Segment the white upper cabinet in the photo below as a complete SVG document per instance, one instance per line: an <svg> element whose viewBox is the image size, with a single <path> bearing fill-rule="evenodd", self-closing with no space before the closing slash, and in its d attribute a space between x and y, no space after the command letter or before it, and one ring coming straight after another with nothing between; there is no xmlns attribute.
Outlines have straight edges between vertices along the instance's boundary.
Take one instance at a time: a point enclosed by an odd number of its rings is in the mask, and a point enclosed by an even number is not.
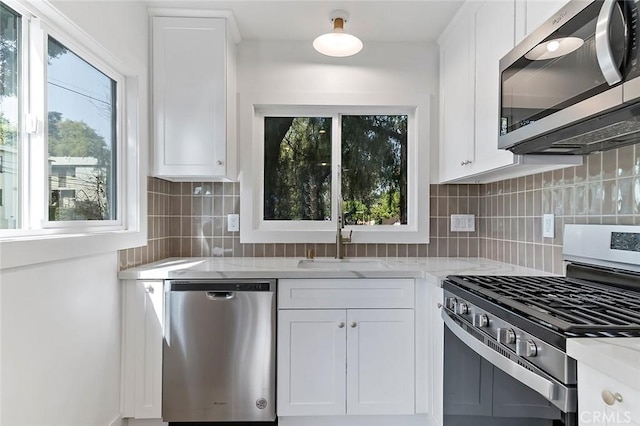
<svg viewBox="0 0 640 426"><path fill-rule="evenodd" d="M466 172L464 166L473 161L474 149L473 143L474 135L474 88L473 73L475 60L473 42L469 28L474 24L471 14L463 14L448 27L448 33L446 39L441 39L440 46L440 114L441 118L440 137L440 180L445 181L461 178Z"/></svg>
<svg viewBox="0 0 640 426"><path fill-rule="evenodd" d="M475 72L475 144L474 148L475 158L473 163L469 164L469 168L474 171L480 171L489 170L511 164L514 156L508 151L497 149L497 139L499 132L499 93L500 89L499 72L499 60L515 46L514 25L495 24L512 22L515 11L515 1L488 1L481 4L475 12Z"/></svg>
<svg viewBox="0 0 640 426"><path fill-rule="evenodd" d="M153 175L171 180L212 180L237 178L236 128L235 106L236 99L235 66L235 41L229 28L232 24L227 17L163 16L152 16L153 141Z"/></svg>
<svg viewBox="0 0 640 426"><path fill-rule="evenodd" d="M499 119L499 60L514 47L517 32L516 17L528 6L520 0L482 1L467 1L440 37L440 107L439 182L444 183L485 183L580 164L583 159L575 156L525 156L515 155L508 151L498 149Z"/></svg>

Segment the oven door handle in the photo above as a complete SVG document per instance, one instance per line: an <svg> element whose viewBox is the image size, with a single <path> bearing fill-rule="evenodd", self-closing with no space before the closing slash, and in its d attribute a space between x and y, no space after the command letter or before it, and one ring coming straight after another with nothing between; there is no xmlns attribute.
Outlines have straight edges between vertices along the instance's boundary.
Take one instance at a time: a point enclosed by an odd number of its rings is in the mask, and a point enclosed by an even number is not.
<svg viewBox="0 0 640 426"><path fill-rule="evenodd" d="M546 399L552 402L558 398L558 385L551 381L521 366L507 358L501 355L472 336L463 329L443 310L442 315L445 325L467 346L496 367L541 395Z"/></svg>

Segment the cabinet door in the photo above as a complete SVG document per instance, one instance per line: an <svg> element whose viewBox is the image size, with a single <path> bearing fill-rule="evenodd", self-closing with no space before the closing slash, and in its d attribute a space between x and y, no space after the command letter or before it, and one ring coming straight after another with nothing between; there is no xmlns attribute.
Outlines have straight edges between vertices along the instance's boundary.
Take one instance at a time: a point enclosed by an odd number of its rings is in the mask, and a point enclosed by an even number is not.
<svg viewBox="0 0 640 426"><path fill-rule="evenodd" d="M473 22L470 15L464 14L450 29L446 38L440 42L440 112L441 116L440 143L440 181L446 181L463 176L467 173L469 162L473 162L474 114L474 95L472 31Z"/></svg>
<svg viewBox="0 0 640 426"><path fill-rule="evenodd" d="M176 177L201 177L224 176L226 163L226 86L227 82L226 29L226 20L222 18L193 18L153 17L153 100L155 173L159 176Z"/></svg>
<svg viewBox="0 0 640 426"><path fill-rule="evenodd" d="M347 310L347 414L354 415L415 414L414 379L414 310L380 309L369 310Z"/></svg>
<svg viewBox="0 0 640 426"><path fill-rule="evenodd" d="M345 415L346 335L346 310L280 310L278 314L277 397L277 416L324 415Z"/></svg>
<svg viewBox="0 0 640 426"><path fill-rule="evenodd" d="M499 66L499 60L514 47L514 28L515 1L487 1L481 4L475 14L475 139L475 162L470 165L474 174L513 164L514 156L511 152L498 149L499 122L499 93L500 89Z"/></svg>
<svg viewBox="0 0 640 426"><path fill-rule="evenodd" d="M447 379L444 383L444 416L453 415L465 415L492 416L493 366L458 339L446 326L444 332L445 344L444 375Z"/></svg>
<svg viewBox="0 0 640 426"><path fill-rule="evenodd" d="M161 418L162 370L163 306L163 281L125 281L124 288L123 367L123 417L133 417L139 419Z"/></svg>
<svg viewBox="0 0 640 426"><path fill-rule="evenodd" d="M439 426L443 425L443 380L444 330L444 324L441 315L441 309L437 308L443 304L443 289L438 285L430 284L427 285L428 291L429 329L431 333L429 341L431 345L429 352L429 370L431 397L430 408L430 413L435 425Z"/></svg>
<svg viewBox="0 0 640 426"><path fill-rule="evenodd" d="M580 426L592 425L603 426L625 425L636 426L640 423L640 383L636 389L631 388L586 364L578 362L578 407L580 412L578 417ZM606 404L603 399L603 392L609 392L613 395L618 395L621 400L617 400L611 405Z"/></svg>

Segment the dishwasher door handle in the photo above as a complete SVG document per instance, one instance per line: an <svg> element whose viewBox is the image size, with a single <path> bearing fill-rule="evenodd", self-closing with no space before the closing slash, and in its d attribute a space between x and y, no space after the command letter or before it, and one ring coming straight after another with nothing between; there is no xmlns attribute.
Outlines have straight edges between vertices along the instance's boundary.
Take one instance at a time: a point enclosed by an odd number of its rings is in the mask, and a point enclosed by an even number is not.
<svg viewBox="0 0 640 426"><path fill-rule="evenodd" d="M234 298L235 296L235 292L223 291L219 292L213 291L209 291L207 292L206 293L206 297L210 300L230 300Z"/></svg>

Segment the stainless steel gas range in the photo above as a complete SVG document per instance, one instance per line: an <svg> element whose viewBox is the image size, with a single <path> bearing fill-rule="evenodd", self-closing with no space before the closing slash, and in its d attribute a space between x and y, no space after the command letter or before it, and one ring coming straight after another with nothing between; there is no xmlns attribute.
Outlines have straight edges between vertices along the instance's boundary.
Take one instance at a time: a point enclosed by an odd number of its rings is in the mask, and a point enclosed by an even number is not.
<svg viewBox="0 0 640 426"><path fill-rule="evenodd" d="M469 425L507 425L511 426L552 425L577 426L577 362L566 354L567 338L592 337L640 337L640 226L566 225L563 250L565 260L569 262L566 277L544 276L449 276L444 283L445 304L442 314L445 324L444 409L444 426Z"/></svg>

